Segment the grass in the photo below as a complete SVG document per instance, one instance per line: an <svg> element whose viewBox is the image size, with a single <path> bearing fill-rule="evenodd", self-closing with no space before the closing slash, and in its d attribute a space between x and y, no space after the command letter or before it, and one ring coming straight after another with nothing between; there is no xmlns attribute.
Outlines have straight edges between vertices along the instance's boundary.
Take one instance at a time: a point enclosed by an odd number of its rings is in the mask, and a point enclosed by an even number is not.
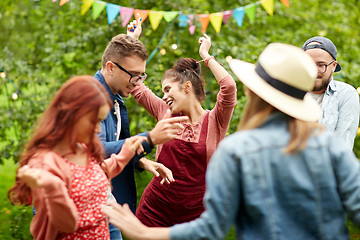
<svg viewBox="0 0 360 240"><path fill-rule="evenodd" d="M22 240L33 239L29 231L29 226L32 216L32 208L23 206L13 206L7 198L7 191L13 186L15 178L15 173L17 166L11 160L5 160L4 165L0 165L0 239L13 240L11 239Z"/></svg>

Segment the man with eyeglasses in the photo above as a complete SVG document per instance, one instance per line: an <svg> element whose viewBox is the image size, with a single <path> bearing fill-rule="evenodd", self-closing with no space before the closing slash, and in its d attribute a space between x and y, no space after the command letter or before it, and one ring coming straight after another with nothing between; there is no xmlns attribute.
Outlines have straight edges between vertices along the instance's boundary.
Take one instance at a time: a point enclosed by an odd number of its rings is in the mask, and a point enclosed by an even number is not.
<svg viewBox="0 0 360 240"><path fill-rule="evenodd" d="M114 153L119 153L124 143L126 138L130 137L129 123L127 109L122 98L127 98L137 82L141 82L145 80L147 76L145 72L146 59L148 57L146 48L143 43L138 40L141 30L141 23L134 22L130 25L136 24L139 30L129 35L124 34L120 34L114 37L108 44L103 54L102 61L102 68L93 76L100 81L107 90L114 105L108 116L101 124L100 140L102 141L107 157ZM142 157L147 153L151 152L155 145L164 143L176 137L177 132L182 127L179 122L187 120L187 117L174 117L172 118L165 118L157 123L155 127L150 132L139 134L147 136L147 141L143 143L144 153L140 155L135 155L134 157L118 176L112 179L112 184L113 190L108 192L109 199L114 201L113 196L119 204L127 203L135 214L137 201L136 188L134 173L135 167L144 169L154 174L163 178L162 182L170 183L174 181L171 171L161 164ZM117 240L122 239L120 231L110 224L110 236L112 240ZM172 113L169 111L169 117Z"/></svg>
<svg viewBox="0 0 360 240"><path fill-rule="evenodd" d="M322 110L322 116L319 122L325 126L329 130L334 132L343 138L350 148L353 148L355 138L357 133L359 121L359 95L354 87L346 83L334 80L332 74L341 70L341 66L337 61L337 50L332 41L324 37L317 36L309 39L303 44L303 50L312 57L316 64L318 72L314 88L310 93L318 102L321 106Z"/></svg>

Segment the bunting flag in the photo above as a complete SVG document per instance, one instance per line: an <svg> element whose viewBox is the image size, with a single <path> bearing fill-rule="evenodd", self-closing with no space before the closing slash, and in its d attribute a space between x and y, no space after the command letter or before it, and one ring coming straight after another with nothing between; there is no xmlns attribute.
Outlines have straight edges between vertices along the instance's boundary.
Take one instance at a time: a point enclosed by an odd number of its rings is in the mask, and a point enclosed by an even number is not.
<svg viewBox="0 0 360 240"><path fill-rule="evenodd" d="M258 4L252 3L254 4L250 4L246 6L245 7L245 13L247 17L248 17L251 24L253 24L255 20L255 16L257 5Z"/></svg>
<svg viewBox="0 0 360 240"><path fill-rule="evenodd" d="M155 31L159 25L161 20L162 20L164 11L154 11L150 10L149 13L149 19L153 30Z"/></svg>
<svg viewBox="0 0 360 240"><path fill-rule="evenodd" d="M191 35L193 35L195 31L196 27L195 25L191 25L189 28L189 31Z"/></svg>
<svg viewBox="0 0 360 240"><path fill-rule="evenodd" d="M84 15L89 9L93 4L94 2L94 0L83 0L83 3L81 7L81 15Z"/></svg>
<svg viewBox="0 0 360 240"><path fill-rule="evenodd" d="M289 0L279 0L287 7L289 7Z"/></svg>
<svg viewBox="0 0 360 240"><path fill-rule="evenodd" d="M244 7L240 7L236 9L233 12L233 16L235 20L239 27L243 26L242 25L245 13Z"/></svg>
<svg viewBox="0 0 360 240"><path fill-rule="evenodd" d="M125 27L128 23L132 17L134 13L134 9L132 8L125 7L121 7L120 12L120 14L122 22L122 26Z"/></svg>
<svg viewBox="0 0 360 240"><path fill-rule="evenodd" d="M201 33L202 31L202 33L206 32L207 27L209 22L209 15L207 14L200 14L198 15L200 18L200 20L199 20L202 25Z"/></svg>
<svg viewBox="0 0 360 240"><path fill-rule="evenodd" d="M96 2L95 0L92 6L92 17L95 21L98 18L101 13L106 7L106 2L96 0Z"/></svg>
<svg viewBox="0 0 360 240"><path fill-rule="evenodd" d="M181 14L179 17L179 27L186 27L188 23L189 17L187 15Z"/></svg>
<svg viewBox="0 0 360 240"><path fill-rule="evenodd" d="M59 6L62 6L70 0L60 0Z"/></svg>
<svg viewBox="0 0 360 240"><path fill-rule="evenodd" d="M166 22L170 22L178 15L178 11L165 11L163 15L164 18Z"/></svg>
<svg viewBox="0 0 360 240"><path fill-rule="evenodd" d="M209 18L212 25L217 33L219 33L221 28L223 17L223 13L221 12L217 13L210 14Z"/></svg>
<svg viewBox="0 0 360 240"><path fill-rule="evenodd" d="M138 13L143 23L149 15L149 20L153 30L156 31L163 17L167 23L172 22L176 17L179 21L179 27L187 27L189 24L189 31L191 35L194 34L196 27L194 14L189 14L185 15L178 11L145 10L139 9L135 9L105 2L100 0L82 0L81 11L81 15L84 15L92 6L92 19L97 19L105 8L107 13L108 23L110 26L120 13L122 25L124 28L128 24L134 14L136 21ZM217 34L221 31L222 24L227 24L232 15L240 28L243 24L244 16L246 15L252 25L255 21L255 15L257 10L257 6L261 4L265 11L272 17L274 13L274 0L258 0L257 2L233 9L215 13L203 14L196 14L196 21L198 21L202 24L201 32L205 32L210 21ZM279 0L287 7L289 7L289 0ZM70 0L60 0L59 6L62 6ZM52 2L56 2L58 0L52 0Z"/></svg>
<svg viewBox="0 0 360 240"><path fill-rule="evenodd" d="M273 10L274 4L274 0L261 0L260 2L261 4L270 16L273 16Z"/></svg>
<svg viewBox="0 0 360 240"><path fill-rule="evenodd" d="M141 19L143 20L141 20L143 23L148 16L149 12L149 10L145 10L135 9L134 12L134 16L137 21L138 21L137 16L137 14L139 14Z"/></svg>
<svg viewBox="0 0 360 240"><path fill-rule="evenodd" d="M233 13L233 10L226 10L228 11L224 11L223 14L223 20L224 26L226 24Z"/></svg>
<svg viewBox="0 0 360 240"><path fill-rule="evenodd" d="M120 12L120 6L115 4L107 3L106 8L108 20L108 24L111 25L112 23L118 15Z"/></svg>
<svg viewBox="0 0 360 240"><path fill-rule="evenodd" d="M189 16L188 14L188 18L189 18L187 22L188 22L190 26L189 29L190 34L193 35L195 31L196 27L193 23L194 17L193 13L192 15L191 13Z"/></svg>

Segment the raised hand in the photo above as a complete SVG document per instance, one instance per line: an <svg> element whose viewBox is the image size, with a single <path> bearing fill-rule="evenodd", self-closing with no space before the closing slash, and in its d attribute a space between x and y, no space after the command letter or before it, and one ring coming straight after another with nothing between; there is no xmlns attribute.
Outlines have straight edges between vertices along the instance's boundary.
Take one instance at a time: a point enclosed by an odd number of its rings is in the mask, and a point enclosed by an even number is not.
<svg viewBox="0 0 360 240"><path fill-rule="evenodd" d="M171 117L171 111L172 110L168 109L162 120L158 121L158 122L154 128L149 133L149 135L154 145L161 144L162 144L170 140L175 138L180 130L184 128L180 123L180 122L187 121L188 117L187 116L175 117Z"/></svg>
<svg viewBox="0 0 360 240"><path fill-rule="evenodd" d="M208 53L211 46L211 38L207 35L204 33L203 32L203 37L200 37L199 40L200 47L199 48L199 53L201 58L204 59L210 56L209 53Z"/></svg>
<svg viewBox="0 0 360 240"><path fill-rule="evenodd" d="M136 39L139 39L140 35L141 35L142 29L141 23L142 19L141 19L139 14L137 14L137 19L131 22L127 25L127 35L128 35Z"/></svg>

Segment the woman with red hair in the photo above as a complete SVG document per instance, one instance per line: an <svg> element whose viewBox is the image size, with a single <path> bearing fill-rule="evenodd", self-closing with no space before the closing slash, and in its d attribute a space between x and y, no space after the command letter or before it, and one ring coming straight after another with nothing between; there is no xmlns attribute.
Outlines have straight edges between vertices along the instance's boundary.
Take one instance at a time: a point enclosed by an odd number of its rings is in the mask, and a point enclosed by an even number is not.
<svg viewBox="0 0 360 240"><path fill-rule="evenodd" d="M134 155L143 151L141 143L147 138L138 136L127 139L121 152L117 155L113 154L109 159L103 160L103 147L97 135L100 131L100 122L105 119L111 107L111 102L107 93L101 84L90 76L77 76L68 80L58 92L48 108L43 114L39 121L36 129L20 159L20 167L17 171L15 186L9 190L8 197L12 203L27 205L33 203L36 210L36 213L31 223L30 230L35 239L110 239L107 221L99 206L107 204L107 190L109 186L109 179L121 172L123 168Z"/></svg>

